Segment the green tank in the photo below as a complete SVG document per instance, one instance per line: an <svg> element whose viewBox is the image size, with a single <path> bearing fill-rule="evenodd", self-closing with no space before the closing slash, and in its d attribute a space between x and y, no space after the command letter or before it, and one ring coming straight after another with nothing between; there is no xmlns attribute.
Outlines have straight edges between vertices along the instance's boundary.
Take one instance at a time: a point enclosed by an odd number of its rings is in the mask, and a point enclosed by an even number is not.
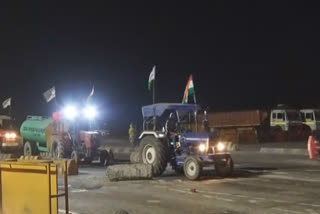
<svg viewBox="0 0 320 214"><path fill-rule="evenodd" d="M48 130L53 121L52 118L48 117L34 116L27 116L27 118L22 124L20 130L21 136L23 137L24 141L39 142L37 143L44 145L42 146L46 146L48 138L49 131Z"/></svg>

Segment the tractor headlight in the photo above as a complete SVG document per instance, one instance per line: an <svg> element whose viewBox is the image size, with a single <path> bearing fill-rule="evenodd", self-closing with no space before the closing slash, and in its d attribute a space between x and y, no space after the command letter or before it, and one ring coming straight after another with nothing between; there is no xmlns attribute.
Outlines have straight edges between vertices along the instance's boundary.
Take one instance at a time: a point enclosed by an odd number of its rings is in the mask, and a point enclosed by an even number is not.
<svg viewBox="0 0 320 214"><path fill-rule="evenodd" d="M94 119L97 115L97 111L95 107L93 106L87 106L83 111L84 114L86 118L92 120L90 119Z"/></svg>
<svg viewBox="0 0 320 214"><path fill-rule="evenodd" d="M219 142L216 147L217 151L219 152L224 151L226 147L225 143L221 142Z"/></svg>
<svg viewBox="0 0 320 214"><path fill-rule="evenodd" d="M63 110L63 114L65 118L70 120L74 120L77 115L78 115L78 111L76 107L71 105L64 108L66 109Z"/></svg>
<svg viewBox="0 0 320 214"><path fill-rule="evenodd" d="M203 144L203 143L198 146L200 147L198 147L200 152L205 152L207 148L206 144Z"/></svg>
<svg viewBox="0 0 320 214"><path fill-rule="evenodd" d="M5 138L8 139L15 139L17 137L16 133L12 132L9 132L5 133Z"/></svg>

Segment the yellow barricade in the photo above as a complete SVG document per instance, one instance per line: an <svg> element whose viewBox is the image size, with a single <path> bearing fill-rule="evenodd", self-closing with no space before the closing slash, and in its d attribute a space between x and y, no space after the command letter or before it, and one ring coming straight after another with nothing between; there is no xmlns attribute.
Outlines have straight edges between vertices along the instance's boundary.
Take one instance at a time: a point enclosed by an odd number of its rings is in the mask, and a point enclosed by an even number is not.
<svg viewBox="0 0 320 214"><path fill-rule="evenodd" d="M19 214L23 213L42 214L58 214L58 197L65 196L65 208L67 214L69 209L68 198L68 187L67 166L67 160L62 164L53 163L52 161L30 160L31 161L5 162L0 162L0 214ZM58 192L58 175L63 175L64 181L64 192L60 194Z"/></svg>

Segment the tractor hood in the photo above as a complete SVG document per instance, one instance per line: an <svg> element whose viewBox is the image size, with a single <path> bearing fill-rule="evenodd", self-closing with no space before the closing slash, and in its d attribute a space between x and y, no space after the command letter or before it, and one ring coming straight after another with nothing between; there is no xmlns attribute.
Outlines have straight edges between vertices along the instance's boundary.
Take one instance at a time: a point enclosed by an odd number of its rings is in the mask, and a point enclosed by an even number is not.
<svg viewBox="0 0 320 214"><path fill-rule="evenodd" d="M189 132L191 133L185 133L181 135L181 139L180 140L185 143L190 144L208 143L209 143L209 134L207 133L195 133Z"/></svg>

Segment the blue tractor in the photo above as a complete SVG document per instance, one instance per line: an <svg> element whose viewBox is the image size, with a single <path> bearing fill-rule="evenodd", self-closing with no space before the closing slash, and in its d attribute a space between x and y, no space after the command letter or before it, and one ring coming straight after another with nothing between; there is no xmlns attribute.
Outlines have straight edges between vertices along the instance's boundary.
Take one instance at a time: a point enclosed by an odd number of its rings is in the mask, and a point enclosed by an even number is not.
<svg viewBox="0 0 320 214"><path fill-rule="evenodd" d="M210 133L206 132L198 132L197 121L197 113L200 109L200 106L193 104L165 103L159 103L142 107L143 121L143 130L139 138L139 144L138 151L140 161L146 164L151 164L153 167L153 176L159 176L165 171L168 162L177 173L184 173L188 179L195 180L200 178L203 167L214 166L218 175L224 177L231 175L233 171L233 162L231 156L226 150L226 145L221 142L217 142L210 137Z"/></svg>

